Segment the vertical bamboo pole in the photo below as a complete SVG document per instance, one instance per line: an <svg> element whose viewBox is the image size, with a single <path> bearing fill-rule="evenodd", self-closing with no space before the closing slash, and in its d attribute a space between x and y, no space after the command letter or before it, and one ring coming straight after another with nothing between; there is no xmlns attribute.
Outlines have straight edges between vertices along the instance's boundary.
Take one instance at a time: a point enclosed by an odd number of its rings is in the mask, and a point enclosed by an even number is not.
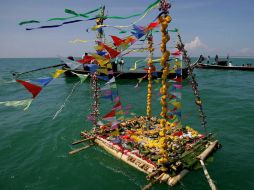
<svg viewBox="0 0 254 190"><path fill-rule="evenodd" d="M92 115L93 121L92 121L95 126L97 123L100 112L99 111L99 85L98 80L96 76L97 72L95 72L91 74L91 78L92 96L93 100L92 109ZM104 5L101 9L101 11L96 20L96 25L103 25L105 11L105 7ZM104 37L104 33L102 28L99 29L97 33L97 40L99 41L98 44L102 41Z"/></svg>
<svg viewBox="0 0 254 190"><path fill-rule="evenodd" d="M151 32L148 37L148 44L149 56L147 66L148 64L148 83L147 100L147 116L149 120L151 116L151 110L152 94L152 73L154 69L153 68L153 60L152 62L153 56L153 50L154 52L153 43L153 37Z"/></svg>
<svg viewBox="0 0 254 190"><path fill-rule="evenodd" d="M183 60L184 60L186 64L188 69L188 73L190 77L191 81L191 86L196 99L195 102L199 109L200 116L200 120L201 124L204 129L206 135L207 135L207 131L206 126L207 123L206 118L203 107L200 94L198 87L198 84L196 80L195 74L193 74L193 69L191 66L191 60L189 56L188 55L187 51L184 46L184 44L182 41L182 39L179 33L178 34L178 39L177 48L178 50L183 52Z"/></svg>

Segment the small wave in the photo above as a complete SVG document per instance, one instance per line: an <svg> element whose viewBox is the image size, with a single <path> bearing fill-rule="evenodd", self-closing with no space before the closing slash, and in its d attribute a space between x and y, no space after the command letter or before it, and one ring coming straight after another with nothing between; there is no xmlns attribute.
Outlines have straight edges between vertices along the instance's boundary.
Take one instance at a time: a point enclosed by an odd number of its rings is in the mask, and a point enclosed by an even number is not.
<svg viewBox="0 0 254 190"><path fill-rule="evenodd" d="M114 172L115 173L121 174L129 179L129 181L133 182L133 184L134 184L140 188L142 187L140 183L139 185L137 182L137 179L131 176L127 173L118 168L114 168L110 166L106 166L102 163L100 162L99 161L100 165L102 165L106 168Z"/></svg>
<svg viewBox="0 0 254 190"><path fill-rule="evenodd" d="M17 81L13 80L15 79L9 80L0 79L0 86L2 84L6 84L15 83Z"/></svg>

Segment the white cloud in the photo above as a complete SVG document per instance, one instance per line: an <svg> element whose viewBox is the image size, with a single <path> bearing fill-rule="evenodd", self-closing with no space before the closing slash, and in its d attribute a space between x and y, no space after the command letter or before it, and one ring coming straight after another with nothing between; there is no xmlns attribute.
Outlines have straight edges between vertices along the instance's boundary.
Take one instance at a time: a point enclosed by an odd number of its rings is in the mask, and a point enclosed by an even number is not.
<svg viewBox="0 0 254 190"><path fill-rule="evenodd" d="M196 36L190 43L186 43L185 46L186 49L189 50L193 50L201 48L207 48L207 45L202 42L199 37L200 36Z"/></svg>
<svg viewBox="0 0 254 190"><path fill-rule="evenodd" d="M250 54L254 52L249 48L242 48L242 50L241 48L239 52L242 54Z"/></svg>

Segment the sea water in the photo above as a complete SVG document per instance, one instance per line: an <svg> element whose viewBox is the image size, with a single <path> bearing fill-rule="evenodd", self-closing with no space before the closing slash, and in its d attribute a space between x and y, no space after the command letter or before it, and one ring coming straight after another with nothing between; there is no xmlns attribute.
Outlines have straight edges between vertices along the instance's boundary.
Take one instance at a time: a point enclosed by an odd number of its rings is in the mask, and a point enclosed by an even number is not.
<svg viewBox="0 0 254 190"><path fill-rule="evenodd" d="M86 189L93 190L108 189L112 190L123 189L140 189L148 183L145 178L145 174L138 171L118 160L97 146L88 149L70 157L67 153L75 148L70 145L74 140L79 140L80 131L91 129L91 124L87 119L90 109L91 101L89 81L79 86L68 100L64 109L54 120L52 119L70 93L78 79L61 77L53 80L49 85L45 87L26 112L19 108L0 106L0 190L46 190L77 190ZM222 145L222 149L218 150L207 162L207 168L218 189L229 190L235 189L244 190L254 189L254 183L253 179L254 173L254 125L254 72L240 71L200 70L196 69L195 73L198 82L205 113L207 117L207 131L215 134ZM34 59L0 59L0 102L30 98L31 94L12 78L12 72L22 72L42 67L59 64L59 60L54 58ZM123 106L131 107L130 113L140 115L146 113L146 88L147 82L142 82L138 88L134 88L138 80L117 80L117 85ZM194 102L194 97L188 80L183 83L182 98L183 106L182 110L183 123L192 127L203 133L204 129L200 126L198 110ZM200 190L210 189L202 169L190 173L173 189ZM48 69L21 76L21 79L28 80L44 77L49 77L51 73L54 73L55 69ZM159 84L154 83L153 114L158 115L160 111L159 96ZM112 109L112 103L102 98L101 103L101 115L105 114ZM254 59L232 59L234 64L240 65L245 64L254 64ZM131 67L137 58L127 58L124 67L125 71ZM166 184L157 184L152 189L170 189ZM105 82L100 82L102 86Z"/></svg>

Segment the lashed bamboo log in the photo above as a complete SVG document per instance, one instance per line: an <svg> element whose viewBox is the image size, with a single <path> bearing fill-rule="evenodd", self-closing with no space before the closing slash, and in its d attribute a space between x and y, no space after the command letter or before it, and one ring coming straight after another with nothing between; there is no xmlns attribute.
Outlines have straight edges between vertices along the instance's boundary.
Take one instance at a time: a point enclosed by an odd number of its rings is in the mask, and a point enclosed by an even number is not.
<svg viewBox="0 0 254 190"><path fill-rule="evenodd" d="M94 145L95 144L91 144L86 146L85 146L74 150L70 152L69 151L69 155L72 155L77 153L90 147Z"/></svg>

